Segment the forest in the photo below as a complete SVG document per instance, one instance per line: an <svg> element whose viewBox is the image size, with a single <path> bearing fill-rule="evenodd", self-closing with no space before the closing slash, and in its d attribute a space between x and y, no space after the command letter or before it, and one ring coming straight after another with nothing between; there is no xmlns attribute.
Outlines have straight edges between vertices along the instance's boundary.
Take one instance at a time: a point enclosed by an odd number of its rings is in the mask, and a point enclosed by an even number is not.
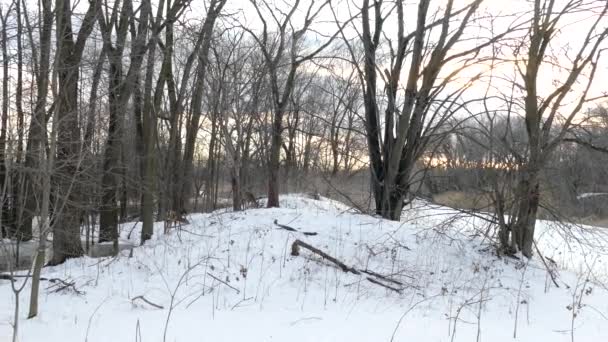
<svg viewBox="0 0 608 342"><path fill-rule="evenodd" d="M608 335L608 95L608 0L0 0L0 341L197 341L202 340L379 341L603 341Z"/></svg>

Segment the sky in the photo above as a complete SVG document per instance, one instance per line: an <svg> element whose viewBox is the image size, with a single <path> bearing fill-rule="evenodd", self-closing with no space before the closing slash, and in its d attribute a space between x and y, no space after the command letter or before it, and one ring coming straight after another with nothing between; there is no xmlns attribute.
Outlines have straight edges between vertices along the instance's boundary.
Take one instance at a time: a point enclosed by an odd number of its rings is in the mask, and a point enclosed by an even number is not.
<svg viewBox="0 0 608 342"><path fill-rule="evenodd" d="M530 0L485 0L478 11L479 15L485 17L468 28L463 37L476 39L457 44L454 50L457 52L479 43L478 36L487 37L491 26L495 32L501 32L515 21L514 17L533 8ZM573 14L563 18L563 24L552 43L551 52L555 57L556 65L567 68L570 64L569 59L581 43L586 31L594 17L588 12L582 14ZM225 14L229 15L224 25L237 27L241 25L257 30L261 28L260 20L249 0L229 0L224 10ZM314 34L309 34L307 39L318 44L327 40L327 38L336 32L337 26L330 6L325 6L312 26ZM540 95L545 95L555 87L555 82L565 79L567 73L555 66L544 68L539 76ZM341 23L357 14L361 0L332 0L331 5ZM507 63L502 66L495 67L493 74L498 91L507 92L512 86L507 82L497 82L497 76L514 77L513 64ZM193 0L185 15L187 21L195 22L204 20L206 0ZM604 80L608 79L608 64L605 59L599 66L591 96L599 96L604 90ZM462 73L461 78L452 83L453 88L461 87L468 82L469 78L480 72L489 72L490 63L480 63ZM414 28L418 0L405 0L405 25L408 32ZM384 26L386 36L392 39L396 36L396 17L393 13L387 20ZM294 18L294 27L300 27L310 0L301 0L301 5ZM293 0L268 0L269 5L286 13L293 2ZM360 20L356 19L344 29L348 38L355 38L360 30ZM88 5L87 0L72 0L77 13L84 13ZM472 97L486 91L487 83L480 82L471 89ZM429 14L446 5L447 0L432 0ZM455 0L455 8L460 8L473 0ZM525 31L512 35L515 41L524 39ZM30 9L35 9L38 0L26 0ZM503 47L501 51L507 59L512 57L512 52ZM263 14L271 27L273 23L269 13L266 9ZM556 8L560 8L568 0L557 0ZM4 8L14 0L0 0ZM315 8L322 4L323 0L316 0ZM386 0L386 8L390 8L391 1ZM608 25L608 18L602 25ZM448 65L445 71L451 71ZM407 72L407 67L403 69Z"/></svg>
<svg viewBox="0 0 608 342"><path fill-rule="evenodd" d="M543 96L554 90L557 82L561 83L567 76L567 71L571 66L570 60L582 43L589 27L596 18L596 14L587 11L580 14L570 14L563 17L551 45L549 54L554 58L555 65L546 64L539 76L539 94ZM532 2L527 0L485 0L478 11L479 15L485 18L473 23L462 36L468 39L478 36L487 38L490 34L489 29L493 28L494 32L502 32L515 22L522 23L521 14L532 9ZM231 1L228 6L230 13L240 13L237 21L250 27L260 27L260 21L249 1ZM340 21L345 21L358 13L357 7L361 1L343 0L331 2ZM511 87L511 83L497 81L498 77L515 77L513 63L506 63L501 66L494 65L493 79L500 92L507 92ZM314 28L326 35L331 35L338 29L328 5L320 14ZM589 96L594 97L604 93L603 80L608 79L608 65L605 58L599 65L594 86ZM462 78L454 82L453 86L460 87L474 75L482 71L488 73L491 64L487 62L475 66L462 73ZM406 1L405 10L405 21L406 31L410 32L414 29L417 6L417 1ZM396 37L396 15L391 15L384 26L387 37ZM347 36L354 37L360 32L360 20L355 20L346 28ZM480 42L478 38L466 43L458 43L453 50L459 52ZM527 32L523 30L510 35L513 45L525 38ZM445 5L446 0L436 0L431 2L429 13ZM487 84L480 82L473 88L476 95L485 91ZM290 2L280 0L270 1L286 11ZM502 47L501 51L504 58L513 58L513 50ZM302 1L302 9L295 17L297 21L302 19L308 1ZM470 0L455 0L455 8L459 8L471 2ZM565 4L565 0L557 0L555 8L559 9ZM608 23L608 18L599 26L605 28ZM580 93L582 84L576 88ZM445 71L451 71L447 66Z"/></svg>

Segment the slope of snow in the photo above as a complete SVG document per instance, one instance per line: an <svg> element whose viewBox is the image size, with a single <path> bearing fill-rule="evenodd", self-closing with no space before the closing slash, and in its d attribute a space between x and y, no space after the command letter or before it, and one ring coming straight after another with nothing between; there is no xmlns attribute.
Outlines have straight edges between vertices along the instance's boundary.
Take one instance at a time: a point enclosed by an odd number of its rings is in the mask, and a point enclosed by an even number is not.
<svg viewBox="0 0 608 342"><path fill-rule="evenodd" d="M123 252L116 258L70 260L63 265L43 269L43 277L69 279L83 295L67 290L54 292L47 282L42 283L39 317L26 321L29 285L21 296L20 341L279 341L514 341L550 341L606 341L608 336L608 291L574 272L561 270L558 281L559 289L553 285L543 265L536 259L528 263L495 256L486 241L466 226L476 223L460 218L436 228L437 219L451 212L437 206L427 214L415 209L406 212L403 222L393 222L355 213L343 204L325 199L319 201L293 195L281 197L281 209L259 209L238 213L226 211L192 215L189 224L167 236L162 234L162 223L156 224L154 238L144 246ZM291 245L297 238L335 257L350 267L387 276L400 284L372 275L347 273L305 249L300 249L300 256L291 256ZM0 341L10 340L14 300L8 281L0 280ZM124 224L121 238L126 241L133 224ZM138 243L139 229L137 224L131 236L131 242ZM285 230L274 224L274 220L299 231ZM559 234L546 239L558 244ZM399 293L379 284L400 289ZM142 296L153 305L134 297ZM302 232L317 232L311 237Z"/></svg>
<svg viewBox="0 0 608 342"><path fill-rule="evenodd" d="M589 278L594 281L604 284L608 284L608 229L599 227L576 224L570 224L553 221L537 220L535 235L537 246L548 263L562 269L574 272ZM432 227L440 230L456 239L464 239L468 237L482 235L490 230L489 215L479 214L473 216L466 212L418 200L403 213L402 221L420 227Z"/></svg>

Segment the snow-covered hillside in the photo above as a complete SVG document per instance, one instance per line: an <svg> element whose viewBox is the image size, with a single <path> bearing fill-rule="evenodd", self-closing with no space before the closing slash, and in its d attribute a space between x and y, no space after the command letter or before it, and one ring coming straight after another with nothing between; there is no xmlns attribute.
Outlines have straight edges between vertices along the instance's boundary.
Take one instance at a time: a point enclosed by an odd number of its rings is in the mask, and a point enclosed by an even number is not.
<svg viewBox="0 0 608 342"><path fill-rule="evenodd" d="M441 207L408 210L402 222L393 222L355 213L345 205L326 199L316 200L294 195L282 197L282 208L249 210L239 213L225 212L191 215L191 224L166 236L162 234L163 223L157 224L154 239L142 247L122 252L119 258L71 260L61 266L45 268L42 276L73 281L80 294L69 288L58 292L42 282L40 316L26 321L29 287L22 293L19 341L69 342L74 341L288 341L293 342L316 341L514 341L574 341L608 341L608 290L592 280L607 276L603 254L578 247L578 242L566 240L546 223L541 223L539 249L562 268L557 278L558 288L553 284L543 263L537 257L528 263L511 258L498 258L482 234L475 234L470 224L483 225L471 218L460 218L436 228L452 212ZM8 281L0 279L0 341L11 340L14 300ZM348 273L303 247L297 256L292 256L292 244L297 239L345 263ZM123 240L133 227L132 223L123 225ZM580 266L586 263L593 266L593 277ZM138 225L131 234L133 244L139 236Z"/></svg>

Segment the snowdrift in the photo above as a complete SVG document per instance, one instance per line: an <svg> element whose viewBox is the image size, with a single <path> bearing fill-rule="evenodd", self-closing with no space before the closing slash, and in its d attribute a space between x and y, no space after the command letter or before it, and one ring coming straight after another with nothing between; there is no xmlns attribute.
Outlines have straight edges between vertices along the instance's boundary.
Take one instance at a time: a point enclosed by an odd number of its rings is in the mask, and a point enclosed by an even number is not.
<svg viewBox="0 0 608 342"><path fill-rule="evenodd" d="M585 247L546 223L541 223L539 247L550 266L555 262L557 288L539 257L528 261L496 256L483 234L483 223L474 217L459 215L449 209L421 203L406 211L402 222L392 222L356 213L345 205L328 199L314 200L303 196L282 196L280 209L257 209L236 213L228 211L190 215L190 224L163 236L163 223L156 224L154 238L144 246L121 252L120 257L95 259L86 257L43 269L43 277L68 280L75 285L64 289L42 282L39 317L26 321L29 288L22 292L19 341L88 341L92 342L111 341L347 341L352 342L375 341L608 341L608 292L601 281L607 275L602 249ZM14 300L8 280L0 280L0 341L11 340ZM123 224L121 236L122 242L138 244L139 223ZM587 234L587 228L581 227L575 236L587 238L602 247L603 240ZM301 246L293 254L293 244L296 240L314 248L316 252Z"/></svg>

